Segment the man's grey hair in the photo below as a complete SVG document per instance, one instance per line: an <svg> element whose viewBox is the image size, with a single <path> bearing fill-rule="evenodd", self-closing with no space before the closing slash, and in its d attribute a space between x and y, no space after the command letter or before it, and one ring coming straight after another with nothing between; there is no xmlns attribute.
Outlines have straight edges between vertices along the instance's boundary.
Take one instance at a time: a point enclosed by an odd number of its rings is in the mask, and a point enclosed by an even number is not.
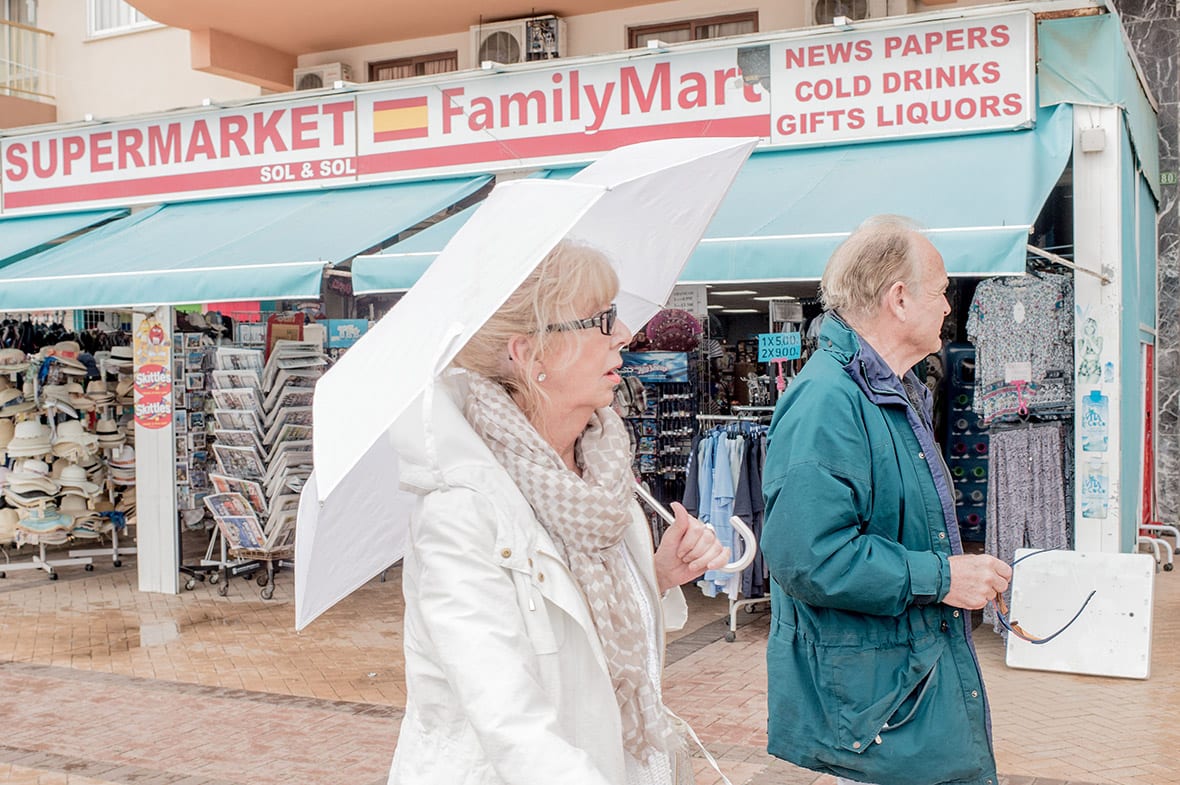
<svg viewBox="0 0 1180 785"><path fill-rule="evenodd" d="M843 316L857 321L876 317L883 296L894 283L901 281L911 288L917 284L921 275L919 246L917 242L922 228L914 221L902 216L885 214L871 217L862 223L831 255L821 280L821 298L825 309L839 311Z"/></svg>

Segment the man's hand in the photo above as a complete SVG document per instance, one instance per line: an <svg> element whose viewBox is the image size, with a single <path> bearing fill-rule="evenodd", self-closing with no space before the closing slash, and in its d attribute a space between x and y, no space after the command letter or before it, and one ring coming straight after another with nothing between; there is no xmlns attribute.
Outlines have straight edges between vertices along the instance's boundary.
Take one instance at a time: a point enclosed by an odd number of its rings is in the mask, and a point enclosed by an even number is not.
<svg viewBox="0 0 1180 785"><path fill-rule="evenodd" d="M664 533L655 554L655 569L659 590L663 592L698 577L708 570L716 569L728 563L730 550L720 543L713 529L690 515L680 503L674 501L671 506L676 520Z"/></svg>
<svg viewBox="0 0 1180 785"><path fill-rule="evenodd" d="M949 557L951 573L951 583L949 593L941 600L946 605L969 610L981 609L993 598L1007 589L1012 573L1012 568L1005 562L986 554L963 554Z"/></svg>

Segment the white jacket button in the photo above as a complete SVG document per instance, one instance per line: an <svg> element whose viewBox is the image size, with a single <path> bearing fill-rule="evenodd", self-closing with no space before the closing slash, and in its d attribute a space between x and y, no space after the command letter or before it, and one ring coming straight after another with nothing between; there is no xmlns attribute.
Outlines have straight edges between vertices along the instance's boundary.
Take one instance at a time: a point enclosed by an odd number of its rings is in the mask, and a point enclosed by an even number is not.
<svg viewBox="0 0 1180 785"><path fill-rule="evenodd" d="M544 574L539 572L537 575L537 578L539 582L544 582L545 578Z"/></svg>
<svg viewBox="0 0 1180 785"><path fill-rule="evenodd" d="M505 548L500 552L501 558L507 559L512 556L512 552L510 548Z"/></svg>

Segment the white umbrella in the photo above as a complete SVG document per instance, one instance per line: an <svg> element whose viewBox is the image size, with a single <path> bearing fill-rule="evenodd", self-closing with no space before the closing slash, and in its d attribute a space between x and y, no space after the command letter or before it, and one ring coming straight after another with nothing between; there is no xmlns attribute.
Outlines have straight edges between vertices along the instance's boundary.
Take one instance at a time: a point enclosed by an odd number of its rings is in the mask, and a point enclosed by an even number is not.
<svg viewBox="0 0 1180 785"><path fill-rule="evenodd" d="M303 489L298 515L296 546L296 626L298 630L404 555L409 497L397 490L397 458L386 431L412 406L463 346L562 238L579 239L603 251L616 267L622 287L616 300L623 323L637 329L662 307L682 269L757 139L663 139L613 150L569 180L520 179L498 185L407 294L318 381L314 402L314 473Z"/></svg>

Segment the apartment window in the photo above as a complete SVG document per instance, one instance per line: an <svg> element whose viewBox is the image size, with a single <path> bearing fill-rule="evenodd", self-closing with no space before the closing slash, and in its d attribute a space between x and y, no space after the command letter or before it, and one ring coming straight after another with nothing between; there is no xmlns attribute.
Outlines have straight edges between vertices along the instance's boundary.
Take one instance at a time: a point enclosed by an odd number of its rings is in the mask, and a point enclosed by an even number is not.
<svg viewBox="0 0 1180 785"><path fill-rule="evenodd" d="M122 0L87 0L88 26L88 35L93 36L106 35L130 31L146 27L156 26L158 24Z"/></svg>
<svg viewBox="0 0 1180 785"><path fill-rule="evenodd" d="M758 12L748 12L681 21L632 27L628 28L628 47L633 48L646 47L649 40L659 40L665 43L677 43L753 33L758 32Z"/></svg>
<svg viewBox="0 0 1180 785"><path fill-rule="evenodd" d="M6 21L31 26L36 26L36 11L37 5L36 0L0 0L0 21Z"/></svg>
<svg viewBox="0 0 1180 785"><path fill-rule="evenodd" d="M444 73L458 70L457 50L412 57L401 58L369 63L369 81L381 81Z"/></svg>

